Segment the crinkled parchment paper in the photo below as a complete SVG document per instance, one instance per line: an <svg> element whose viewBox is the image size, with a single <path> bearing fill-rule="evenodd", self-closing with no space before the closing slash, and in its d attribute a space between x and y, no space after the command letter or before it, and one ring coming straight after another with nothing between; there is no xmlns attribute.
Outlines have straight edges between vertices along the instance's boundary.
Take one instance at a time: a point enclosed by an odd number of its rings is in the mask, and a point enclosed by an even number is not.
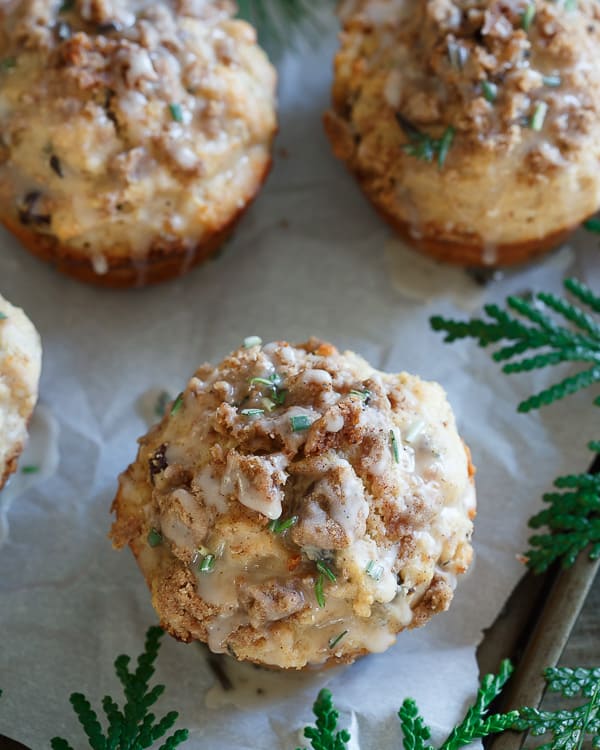
<svg viewBox="0 0 600 750"><path fill-rule="evenodd" d="M411 262L329 151L320 118L327 105L335 37L333 20L330 34L309 54L289 53L281 62L281 125L276 168L260 198L220 257L182 279L152 289L118 292L92 289L58 275L25 253L9 235L0 232L0 291L27 310L42 334L45 352L41 399L59 423L60 462L56 473L14 499L7 516L10 530L0 550L0 689L0 731L39 749L61 732L78 748L85 744L68 702L70 691L85 691L97 706L104 693L121 694L111 665L117 653L139 654L145 629L155 621L147 589L129 552L114 553L107 538L117 475L136 454L136 438L147 429L135 404L152 387L177 392L201 361L217 361L248 335L301 341L314 334L361 353L380 369L413 371L445 385L478 469L479 512L475 532L476 559L471 572L461 583L451 610L423 629L401 634L392 650L322 676L275 675L227 666L240 689L227 695L216 684L201 648L166 640L158 660L157 678L168 686L159 708L180 710L180 725L192 729L186 749L294 750L318 688L328 681L343 717L364 750L401 746L396 712L404 697L416 697L437 738L455 722L477 686L475 649L483 628L491 623L523 571L515 556L526 547L526 519L540 506L540 496L558 473L585 468L589 458L584 445L592 438L595 416L585 393L529 417L516 414L517 401L548 382L553 373L506 377L474 343L447 345L427 325L431 313L465 315L464 309L532 288L559 289L562 278L571 272L599 287L598 251L594 237L577 236L571 250L480 289L457 281L456 273L434 265L423 274L437 281L426 293L407 293L423 283L409 273Z"/></svg>

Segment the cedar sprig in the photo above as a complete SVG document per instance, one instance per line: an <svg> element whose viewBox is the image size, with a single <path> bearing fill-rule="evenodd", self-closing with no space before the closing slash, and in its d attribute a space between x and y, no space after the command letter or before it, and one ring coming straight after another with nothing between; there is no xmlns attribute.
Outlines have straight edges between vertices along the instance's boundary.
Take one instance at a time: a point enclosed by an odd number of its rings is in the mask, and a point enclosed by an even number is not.
<svg viewBox="0 0 600 750"><path fill-rule="evenodd" d="M525 554L527 565L536 573L543 572L556 561L560 561L563 568L570 567L582 551L588 547L590 559L594 560L600 557L600 474L586 473L582 474L562 476L555 480L554 485L559 492L551 492L544 495L543 500L549 506L530 519L529 526L536 529L546 526L549 532L533 536L528 540L531 547ZM600 456L600 441L592 441L589 445L590 449Z"/></svg>
<svg viewBox="0 0 600 750"><path fill-rule="evenodd" d="M511 730L530 733L534 737L550 734L550 740L539 746L536 750L581 750L584 740L591 739L592 748L600 749L600 668L547 668L544 673L548 691L559 693L566 698L590 699L577 706L556 711L547 711L526 707L499 714L490 714L489 710L492 703L502 692L513 671L510 661L504 660L497 675L491 674L483 678L474 703L468 710L464 718L451 732L445 741L439 746L439 750L458 750L469 745L474 741ZM311 739L313 750L347 750L351 735L345 730L338 731L338 713L334 707L330 691L322 690L313 708L317 721L317 727L306 727L305 736ZM399 712L404 750L436 750L430 742L431 733L413 699L405 699Z"/></svg>
<svg viewBox="0 0 600 750"><path fill-rule="evenodd" d="M275 50L280 50L284 45L294 41L294 31L300 31L311 40L315 40L321 29L316 10L319 6L309 0L237 0L238 16L250 22L258 29L261 40ZM329 3L334 7L333 0Z"/></svg>
<svg viewBox="0 0 600 750"><path fill-rule="evenodd" d="M304 731L304 737L310 740L313 750L347 750L347 744L351 738L350 733L344 729L338 731L339 712L334 708L331 691L322 688L313 706L313 710L316 720L316 726L306 727Z"/></svg>
<svg viewBox="0 0 600 750"><path fill-rule="evenodd" d="M591 669L547 668L544 673L549 691L559 693L568 698L590 699L573 708L551 712L532 708L524 708L519 711L519 719L515 725L515 729L527 731L533 736L550 735L550 740L538 746L537 750L580 750L585 740L590 740L593 748L600 748L600 668Z"/></svg>
<svg viewBox="0 0 600 750"><path fill-rule="evenodd" d="M594 314L600 313L600 298L584 284L572 278L564 282L565 287L586 310L562 297L549 293L539 293L529 300L513 296L507 298L507 311L494 304L486 305L484 309L490 320L475 318L467 322L454 321L437 316L430 319L433 330L446 332L445 342L452 342L459 339L474 338L481 347L504 343L493 355L493 360L506 363L502 369L507 374L520 373L568 362L591 364L588 368L568 377L522 402L518 408L523 413L554 402L600 381L600 325ZM533 350L544 350L532 356L518 357ZM557 322L562 317L567 324ZM594 402L600 406L600 397Z"/></svg>
<svg viewBox="0 0 600 750"><path fill-rule="evenodd" d="M102 704L107 721L106 734L103 730L97 715L87 698L81 693L71 694L70 701L89 742L91 750L144 750L160 739L172 728L178 717L178 713L174 711L167 713L160 721L148 710L153 706L164 691L164 685L156 685L150 689L149 682L155 671L154 665L160 646L160 640L164 633L160 627L152 627L147 630L144 651L138 658L137 667L133 673L129 671L130 656L120 655L115 662L116 673L123 687L126 701L122 711L109 695L103 699ZM177 730L163 742L158 750L173 750L188 738L188 730ZM63 738L56 737L51 740L52 750L72 750L71 745Z"/></svg>
<svg viewBox="0 0 600 750"><path fill-rule="evenodd" d="M463 720L453 730L441 746L439 750L458 750L479 739L511 729L519 718L519 711L513 711L503 714L489 714L489 708L494 699L501 693L513 670L511 663L506 659L501 665L498 675L489 674L483 678L475 702L468 710ZM399 712L405 750L434 750L429 741L431 733L419 713L414 700L406 699Z"/></svg>

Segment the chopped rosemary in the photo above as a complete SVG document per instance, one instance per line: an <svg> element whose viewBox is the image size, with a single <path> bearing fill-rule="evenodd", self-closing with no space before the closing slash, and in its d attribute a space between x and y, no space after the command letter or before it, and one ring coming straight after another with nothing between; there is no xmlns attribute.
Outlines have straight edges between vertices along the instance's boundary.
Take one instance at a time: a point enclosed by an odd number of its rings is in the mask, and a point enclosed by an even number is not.
<svg viewBox="0 0 600 750"><path fill-rule="evenodd" d="M15 57L7 57L0 61L0 70L7 70L15 68L17 64L17 61Z"/></svg>
<svg viewBox="0 0 600 750"><path fill-rule="evenodd" d="M245 338L243 343L243 347L247 349L251 348L255 346L260 346L262 343L262 339L258 336L250 336Z"/></svg>
<svg viewBox="0 0 600 750"><path fill-rule="evenodd" d="M455 129L450 126L445 131L440 140L440 144L438 154L438 165L441 170L446 160L447 155L453 143L455 135Z"/></svg>
<svg viewBox="0 0 600 750"><path fill-rule="evenodd" d="M174 103L169 104L169 109L173 120L179 123L183 123L183 114L182 109L180 104Z"/></svg>
<svg viewBox="0 0 600 750"><path fill-rule="evenodd" d="M545 102L538 102L535 109L530 121L530 125L531 129L538 132L542 130L544 123L548 110L548 104Z"/></svg>
<svg viewBox="0 0 600 750"><path fill-rule="evenodd" d="M263 404L268 412L273 411L276 407L281 405L284 403L287 393L287 389L280 389L281 378L277 373L273 373L268 378L262 377L254 377L249 380L250 385L260 385L265 386L271 389L270 398L263 398Z"/></svg>
<svg viewBox="0 0 600 750"><path fill-rule="evenodd" d="M310 428L312 423L309 417L305 415L296 415L290 417L291 428L293 432L298 432L306 430Z"/></svg>
<svg viewBox="0 0 600 750"><path fill-rule="evenodd" d="M389 434L391 447L395 463L399 464L400 460L398 442L398 440L394 429L391 429Z"/></svg>
<svg viewBox="0 0 600 750"><path fill-rule="evenodd" d="M181 409L183 405L183 392L181 392L176 398L171 408L170 415L173 416L177 414Z"/></svg>
<svg viewBox="0 0 600 750"><path fill-rule="evenodd" d="M326 576L331 582L336 582L336 577L332 570L325 564L321 561L319 559L316 563L317 570L322 574Z"/></svg>
<svg viewBox="0 0 600 750"><path fill-rule="evenodd" d="M267 412L272 412L277 406L277 404L272 399L264 397L261 401L262 404Z"/></svg>
<svg viewBox="0 0 600 750"><path fill-rule="evenodd" d="M347 635L349 631L348 630L344 630L339 634L337 636L333 637L329 640L329 649L332 649Z"/></svg>
<svg viewBox="0 0 600 750"><path fill-rule="evenodd" d="M36 465L26 465L21 468L21 473L28 475L29 474L34 474L39 472L40 471L40 467Z"/></svg>
<svg viewBox="0 0 600 750"><path fill-rule="evenodd" d="M496 101L498 93L498 89L497 85L489 81L485 80L481 84L483 96L489 103L493 103Z"/></svg>
<svg viewBox="0 0 600 750"><path fill-rule="evenodd" d="M158 546L162 543L163 539L162 534L153 527L148 534L147 539L149 546L153 548Z"/></svg>
<svg viewBox="0 0 600 750"><path fill-rule="evenodd" d="M365 569L366 574L374 580L376 581L380 581L383 574L384 570L383 566L377 564L374 560L370 560Z"/></svg>
<svg viewBox="0 0 600 750"><path fill-rule="evenodd" d="M1 312L0 313L0 321L8 319L8 317L5 313Z"/></svg>
<svg viewBox="0 0 600 750"><path fill-rule="evenodd" d="M65 0L62 4L59 9L59 13L65 13L73 9L75 5L75 0Z"/></svg>
<svg viewBox="0 0 600 750"><path fill-rule="evenodd" d="M298 522L298 516L294 515L284 520L278 519L271 520L268 526L269 530L275 534L280 534L286 531L293 526Z"/></svg>
<svg viewBox="0 0 600 750"><path fill-rule="evenodd" d="M521 22L521 26L524 31L529 31L534 20L536 15L536 7L535 2L530 2L522 15Z"/></svg>
<svg viewBox="0 0 600 750"><path fill-rule="evenodd" d="M273 392L271 397L275 405L283 405L288 392L287 389L281 389L275 388Z"/></svg>
<svg viewBox="0 0 600 750"><path fill-rule="evenodd" d="M265 385L269 387L273 387L276 383L271 379L269 379L261 377L254 377L249 380L250 384L260 384Z"/></svg>
<svg viewBox="0 0 600 750"><path fill-rule="evenodd" d="M264 414L264 409L256 408L248 408L246 409L242 409L240 412L241 415L250 417L253 416L259 416L263 414Z"/></svg>
<svg viewBox="0 0 600 750"><path fill-rule="evenodd" d="M325 598L323 589L324 583L324 577L322 573L317 577L315 584L315 595L317 602L318 606L321 608L325 607Z"/></svg>
<svg viewBox="0 0 600 750"><path fill-rule="evenodd" d="M421 433L425 427L425 423L423 419L418 419L413 423L411 424L405 436L405 441L408 443L412 443Z"/></svg>
<svg viewBox="0 0 600 750"><path fill-rule="evenodd" d="M205 573L210 572L214 569L215 565L215 556L212 554L208 554L203 557L198 566L198 571Z"/></svg>
<svg viewBox="0 0 600 750"><path fill-rule="evenodd" d="M561 86L562 80L560 75L547 75L542 77L542 81L545 86L555 88Z"/></svg>
<svg viewBox="0 0 600 750"><path fill-rule="evenodd" d="M354 389L350 390L350 394L361 398L364 402L368 402L371 396L371 392L366 388L361 391Z"/></svg>
<svg viewBox="0 0 600 750"><path fill-rule="evenodd" d="M451 66L458 70L462 70L468 59L469 55L468 50L459 43L453 40L449 40L447 44L448 56Z"/></svg>
<svg viewBox="0 0 600 750"><path fill-rule="evenodd" d="M444 166L449 151L453 143L456 132L454 127L448 126L440 138L436 139L426 133L419 130L409 121L397 112L396 118L400 126L403 130L410 142L402 146L403 150L408 154L424 161L432 162L437 155L438 165L440 169Z"/></svg>

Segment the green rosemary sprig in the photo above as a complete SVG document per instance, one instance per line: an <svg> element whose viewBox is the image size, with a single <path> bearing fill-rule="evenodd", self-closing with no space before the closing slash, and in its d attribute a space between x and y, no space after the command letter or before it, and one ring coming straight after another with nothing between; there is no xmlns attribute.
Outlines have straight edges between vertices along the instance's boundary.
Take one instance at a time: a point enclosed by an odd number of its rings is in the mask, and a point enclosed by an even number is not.
<svg viewBox="0 0 600 750"><path fill-rule="evenodd" d="M402 129L410 141L403 146L403 150L408 154L426 162L431 162L437 158L439 168L442 169L445 163L456 134L455 128L451 126L447 127L443 134L439 138L435 138L417 128L412 123L399 113L396 113L396 119Z"/></svg>
<svg viewBox="0 0 600 750"><path fill-rule="evenodd" d="M116 673L123 687L126 701L122 711L112 698L107 696L103 699L102 704L108 724L105 734L96 713L86 697L80 693L71 694L70 701L89 742L91 750L144 750L161 738L172 728L178 717L178 713L174 711L168 713L158 721L149 710L164 692L164 685L159 685L149 688L149 681L154 673L154 666L163 633L160 627L152 627L147 630L144 652L138 657L137 668L133 673L129 671L130 656L120 655L115 662ZM188 730L182 729L176 731L164 741L158 750L173 750L188 738ZM64 738L56 737L51 740L52 750L72 750L71 746Z"/></svg>
<svg viewBox="0 0 600 750"><path fill-rule="evenodd" d="M539 293L530 300L512 296L507 299L507 311L495 305L486 305L484 309L490 320L474 318L467 322L459 322L436 316L430 319L433 330L446 332L445 342L451 342L466 338L475 338L481 347L504 343L492 356L496 362L506 362L502 369L507 374L520 373L568 362L588 365L587 369L566 378L547 389L523 401L518 408L523 413L554 402L600 381L600 325L593 314L600 313L600 298L584 284L572 278L564 281L564 286L582 305L577 306L566 299L550 293ZM529 351L537 351L531 356L519 357ZM568 326L558 322L556 318L563 318ZM594 402L600 406L600 397Z"/></svg>

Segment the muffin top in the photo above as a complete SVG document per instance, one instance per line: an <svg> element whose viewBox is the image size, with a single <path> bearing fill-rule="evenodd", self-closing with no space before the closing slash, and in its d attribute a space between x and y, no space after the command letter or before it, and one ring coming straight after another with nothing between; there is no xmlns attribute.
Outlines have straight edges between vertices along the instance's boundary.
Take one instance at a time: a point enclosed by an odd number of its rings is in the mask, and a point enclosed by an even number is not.
<svg viewBox="0 0 600 750"><path fill-rule="evenodd" d="M24 0L2 3L0 15L0 221L57 238L58 243L91 256L102 273L103 253L144 256L154 244L183 243L191 248L227 224L255 193L269 163L269 147L275 128L274 96L275 72L257 43L254 29L243 21L233 19L231 3L199 0L144 1L140 0Z"/></svg>
<svg viewBox="0 0 600 750"><path fill-rule="evenodd" d="M121 477L112 536L116 546L130 544L150 584L163 627L182 640L202 639L216 652L228 650L237 657L273 666L298 668L330 661L349 661L363 652L385 650L401 629L419 625L450 604L457 574L465 571L471 556L470 538L475 505L472 468L441 387L412 376L380 373L351 351L341 354L331 345L313 339L296 347L281 341L263 346L252 339L217 366L201 366L160 424L143 439L137 459Z"/></svg>
<svg viewBox="0 0 600 750"><path fill-rule="evenodd" d="M38 333L23 311L13 306L0 295L0 490L16 466L16 461L22 450L27 436L27 425L37 400L38 388L41 366L41 345Z"/></svg>
<svg viewBox="0 0 600 750"><path fill-rule="evenodd" d="M443 163L455 147L464 153L476 149L501 152L521 148L523 170L541 170L564 165L570 154L593 129L600 111L600 8L595 0L576 0L572 3L541 0L356 0L343 4L344 33L336 93L341 107L352 107L353 119L359 133L374 128L369 98L380 96L386 106L392 109L412 155Z"/></svg>
<svg viewBox="0 0 600 750"><path fill-rule="evenodd" d="M470 263L494 264L521 260L559 240L600 207L600 36L600 6L593 0L350 0L342 5L343 30L336 60L332 111L326 114L325 125L336 155L346 161L377 208L411 241L436 250L437 257L464 257Z"/></svg>

